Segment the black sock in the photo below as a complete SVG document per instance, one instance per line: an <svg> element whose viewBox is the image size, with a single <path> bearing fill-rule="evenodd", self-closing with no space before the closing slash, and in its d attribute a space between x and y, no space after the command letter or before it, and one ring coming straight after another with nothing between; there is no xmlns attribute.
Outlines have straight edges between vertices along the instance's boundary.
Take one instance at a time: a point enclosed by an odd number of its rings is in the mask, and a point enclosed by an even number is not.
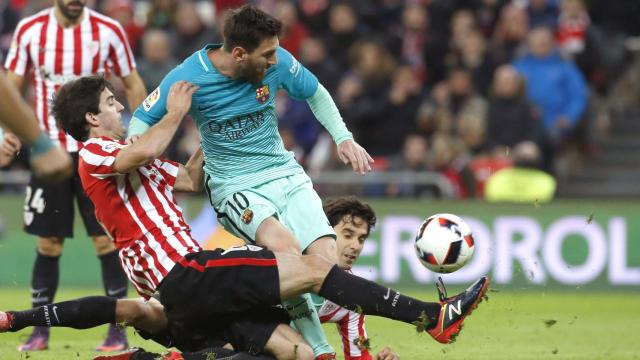
<svg viewBox="0 0 640 360"><path fill-rule="evenodd" d="M439 303L428 303L402 295L392 289L383 287L375 283L343 271L336 265L330 271L324 281L320 290L319 295L350 310L372 315L376 315L408 323L413 323L417 321L429 327L425 322L431 325L436 325L441 307Z"/></svg>
<svg viewBox="0 0 640 360"><path fill-rule="evenodd" d="M99 256L102 272L102 277L105 291L105 295L116 298L125 298L127 294L128 282L127 276L121 266L118 254L118 250L114 250L113 252Z"/></svg>
<svg viewBox="0 0 640 360"><path fill-rule="evenodd" d="M37 252L37 254L33 269L31 287L32 285L32 307L36 307L54 302L53 301L59 282L59 260L60 256L48 256Z"/></svg>
<svg viewBox="0 0 640 360"><path fill-rule="evenodd" d="M11 331L18 331L29 326L62 327L70 327L78 329L85 329L105 324L115 322L115 312L117 299L103 296L92 296L69 301L45 305L24 311L11 311L13 318Z"/></svg>

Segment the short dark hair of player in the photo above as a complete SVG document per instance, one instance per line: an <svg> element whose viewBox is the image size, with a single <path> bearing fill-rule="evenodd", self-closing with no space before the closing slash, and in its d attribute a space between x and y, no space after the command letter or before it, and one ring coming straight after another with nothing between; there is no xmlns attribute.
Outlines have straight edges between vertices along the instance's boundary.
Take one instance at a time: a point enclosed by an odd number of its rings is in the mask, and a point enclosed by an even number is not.
<svg viewBox="0 0 640 360"><path fill-rule="evenodd" d="M70 135L77 141L84 141L88 139L89 131L85 117L86 113L96 114L100 113L99 105L100 101L100 96L106 87L113 92L113 87L107 80L100 76L89 76L80 78L69 82L65 84L57 91L52 100L51 113L54 117L61 128Z"/></svg>
<svg viewBox="0 0 640 360"><path fill-rule="evenodd" d="M257 48L264 39L279 35L282 29L282 25L281 21L254 6L246 5L230 11L225 20L223 32L224 42L224 50L230 52L233 48L238 46L244 48L247 52L251 52Z"/></svg>
<svg viewBox="0 0 640 360"><path fill-rule="evenodd" d="M376 224L377 220L375 213L371 207L371 206L362 202L356 196L345 196L326 200L323 207L325 213L332 227L337 225L345 216L349 217L352 224L354 218L358 217L365 221L368 225L367 234L368 235L372 228Z"/></svg>

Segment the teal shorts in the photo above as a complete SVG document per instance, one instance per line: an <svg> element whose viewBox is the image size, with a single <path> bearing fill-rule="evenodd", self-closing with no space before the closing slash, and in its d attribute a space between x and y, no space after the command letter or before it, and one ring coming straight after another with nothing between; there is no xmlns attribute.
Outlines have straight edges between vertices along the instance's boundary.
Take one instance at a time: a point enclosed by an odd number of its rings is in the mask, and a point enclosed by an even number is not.
<svg viewBox="0 0 640 360"><path fill-rule="evenodd" d="M273 216L289 229L298 240L300 246L303 252L312 243L319 238L326 236L336 237L335 233L323 211L322 201L313 188L310 178L306 174L302 173L278 179L234 193L214 205L218 217L218 221L226 230L250 244L255 244L256 234L259 225L266 219Z"/></svg>

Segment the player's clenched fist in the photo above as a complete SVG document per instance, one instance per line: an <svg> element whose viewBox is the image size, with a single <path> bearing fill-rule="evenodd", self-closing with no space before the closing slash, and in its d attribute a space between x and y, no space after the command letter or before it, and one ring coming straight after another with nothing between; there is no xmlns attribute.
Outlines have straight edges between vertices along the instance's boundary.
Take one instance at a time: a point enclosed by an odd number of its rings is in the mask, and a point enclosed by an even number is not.
<svg viewBox="0 0 640 360"><path fill-rule="evenodd" d="M187 114L191 106L192 95L196 92L199 87L195 85L186 81L178 81L171 86L169 94L167 98L167 102L166 107L168 113L173 113L183 115Z"/></svg>

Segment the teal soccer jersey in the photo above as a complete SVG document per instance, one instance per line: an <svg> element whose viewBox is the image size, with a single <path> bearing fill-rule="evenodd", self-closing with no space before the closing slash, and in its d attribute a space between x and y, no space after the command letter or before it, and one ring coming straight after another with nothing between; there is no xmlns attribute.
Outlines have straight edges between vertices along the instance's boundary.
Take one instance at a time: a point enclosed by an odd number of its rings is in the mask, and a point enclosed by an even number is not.
<svg viewBox="0 0 640 360"><path fill-rule="evenodd" d="M303 99L313 96L318 86L318 79L284 49L277 48L277 64L269 68L261 83L252 83L242 80L234 80L219 73L207 57L208 50L221 47L217 44L207 46L196 52L165 76L159 87L152 92L135 111L133 116L150 125L157 123L166 113L166 99L171 86L177 81L184 80L199 86L193 98L189 114L195 121L201 135L207 181L213 190L210 196L214 205L229 195L245 188L253 187L279 178L305 172L294 158L293 153L286 150L279 134L275 105L276 96L279 89L284 89L292 98Z"/></svg>

